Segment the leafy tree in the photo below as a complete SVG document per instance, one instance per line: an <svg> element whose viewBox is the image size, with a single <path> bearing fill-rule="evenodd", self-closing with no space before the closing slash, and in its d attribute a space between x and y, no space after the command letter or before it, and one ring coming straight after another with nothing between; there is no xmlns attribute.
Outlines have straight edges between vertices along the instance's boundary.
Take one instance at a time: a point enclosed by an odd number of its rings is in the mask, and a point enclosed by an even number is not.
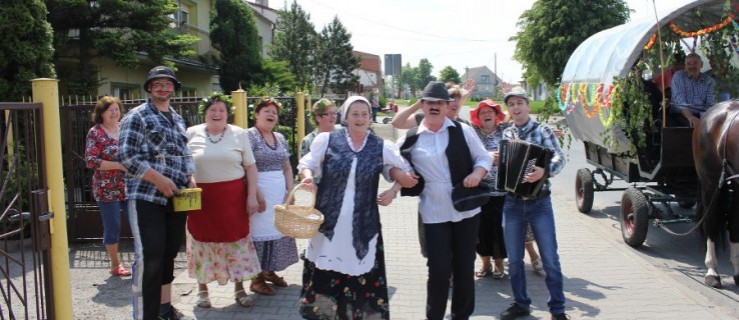
<svg viewBox="0 0 739 320"><path fill-rule="evenodd" d="M311 85L311 76L313 73L313 58L310 53L314 51L314 38L316 35L313 24L309 21L311 17L294 0L289 10L279 12L279 20L271 48L270 53L270 57L278 61L285 61L290 71L293 74L297 87L304 88Z"/></svg>
<svg viewBox="0 0 739 320"><path fill-rule="evenodd" d="M293 75L289 70L287 62L283 61L276 61L269 58L262 59L262 74L259 75L259 80L255 83L272 84L278 87L280 91L285 92L289 91L295 88L295 80Z"/></svg>
<svg viewBox="0 0 739 320"><path fill-rule="evenodd" d="M407 84L409 87L412 94L419 88L417 81L418 75L417 77L418 72L417 68L411 66L408 62L403 68L402 66L400 75L399 75L397 83L398 87L398 91L402 94L403 85Z"/></svg>
<svg viewBox="0 0 739 320"><path fill-rule="evenodd" d="M99 87L98 74L95 66L97 57L106 57L112 59L120 67L132 67L138 64L140 52L146 53L148 59L157 64L170 64L165 61L165 57L172 57L176 58L193 54L192 46L199 41L197 37L180 33L172 26L174 22L170 16L177 12L176 0L46 0L48 11L47 19L51 24L54 31L54 44L56 52L54 59L61 78L69 83L70 93L89 94ZM60 62L73 59L77 65L70 70L60 69Z"/></svg>
<svg viewBox="0 0 739 320"><path fill-rule="evenodd" d="M332 92L337 93L346 93L352 88L356 87L359 81L358 76L351 72L357 69L360 65L361 58L352 55L353 47L350 42L351 36L339 20L338 17L334 17L331 23L323 28L317 39L315 58L316 82L321 84L323 88L331 88Z"/></svg>
<svg viewBox="0 0 739 320"><path fill-rule="evenodd" d="M536 0L531 9L527 10L519 17L518 26L521 30L510 40L517 41L514 58L523 64L528 79L538 79L550 85L555 85L559 83L562 72L570 56L577 46L590 36L602 30L624 23L629 18L630 10L623 0L607 0L599 1L577 0Z"/></svg>
<svg viewBox="0 0 739 320"><path fill-rule="evenodd" d="M446 67L440 71L440 76L439 81L446 82L461 83L460 75L459 74L453 67L449 66Z"/></svg>
<svg viewBox="0 0 739 320"><path fill-rule="evenodd" d="M52 42L52 29L45 17L46 13L46 6L42 0L11 0L5 2L0 8L0 32L0 40L2 44L0 48L0 101L19 101L25 96L29 96L31 92L29 80L36 78L47 77L51 78L55 77L55 71L52 62L53 51Z"/></svg>
<svg viewBox="0 0 739 320"><path fill-rule="evenodd" d="M431 81L436 81L436 77L431 75L433 69L433 65L429 61L428 59L424 58L419 61L417 80L417 84L419 88L423 88Z"/></svg>
<svg viewBox="0 0 739 320"><path fill-rule="evenodd" d="M240 82L243 89L255 82L254 75L261 73L261 58L259 50L256 23L252 10L243 2L239 0L215 0L215 15L210 22L211 28L210 37L213 47L220 51L218 72L221 86L225 92L230 92L238 89Z"/></svg>

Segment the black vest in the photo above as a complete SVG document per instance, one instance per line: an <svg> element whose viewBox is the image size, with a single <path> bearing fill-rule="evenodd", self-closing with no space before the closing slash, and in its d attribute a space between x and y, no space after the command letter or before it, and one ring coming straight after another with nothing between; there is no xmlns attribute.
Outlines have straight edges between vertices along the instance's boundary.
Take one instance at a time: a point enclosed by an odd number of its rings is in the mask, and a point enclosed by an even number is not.
<svg viewBox="0 0 739 320"><path fill-rule="evenodd" d="M445 152L449 165L449 169L453 186L460 184L466 176L472 172L474 163L460 123L452 120L455 126L447 128L449 135L449 142ZM411 151L414 144L418 141L417 127L407 131L405 140L400 149L401 155L413 166ZM414 187L401 189L401 196L419 196L423 190L425 185L423 177L417 172L416 173L419 177L419 182Z"/></svg>

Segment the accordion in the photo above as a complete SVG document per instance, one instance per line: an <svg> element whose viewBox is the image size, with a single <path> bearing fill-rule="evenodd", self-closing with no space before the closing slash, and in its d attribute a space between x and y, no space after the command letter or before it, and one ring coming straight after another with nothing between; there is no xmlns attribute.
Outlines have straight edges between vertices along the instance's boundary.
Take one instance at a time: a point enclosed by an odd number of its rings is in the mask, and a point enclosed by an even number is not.
<svg viewBox="0 0 739 320"><path fill-rule="evenodd" d="M538 145L521 140L501 140L499 148L499 162L496 180L496 189L500 191L504 191L512 193L526 199L536 198L544 183L547 179L549 171L549 165L553 156L553 151ZM532 172L532 166L542 167L545 171L544 178L532 183L525 182L525 175Z"/></svg>

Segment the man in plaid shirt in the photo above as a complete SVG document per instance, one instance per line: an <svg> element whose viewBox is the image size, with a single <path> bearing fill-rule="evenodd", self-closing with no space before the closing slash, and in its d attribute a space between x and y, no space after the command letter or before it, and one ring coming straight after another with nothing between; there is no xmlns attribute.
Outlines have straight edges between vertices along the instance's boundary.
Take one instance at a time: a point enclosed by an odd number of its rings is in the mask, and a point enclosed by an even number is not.
<svg viewBox="0 0 739 320"><path fill-rule="evenodd" d="M143 104L129 111L122 120L119 142L119 157L127 171L126 190L130 225L134 239L135 257L132 282L134 319L180 319L181 315L171 304L171 283L174 278L174 262L185 235L186 213L174 211L172 197L182 188L195 186L192 176L194 166L185 134L186 128L184 121L169 104L171 97L181 86L172 70L165 66L157 66L150 71L144 87L151 97Z"/></svg>
<svg viewBox="0 0 739 320"><path fill-rule="evenodd" d="M548 179L561 171L566 161L565 154L560 148L554 131L546 125L540 124L529 117L530 107L526 92L521 87L516 87L503 97L514 125L504 130L502 139L519 139L551 149L554 153L549 166L549 176L545 176L546 169L532 165L532 172L523 177L529 184L547 178L538 196L533 199L525 199L510 193L506 197L505 204L503 209L504 239L509 261L509 273L513 296L515 300L499 317L504 320L509 320L530 315L531 300L526 293L526 282L523 262L524 254L524 242L527 226L531 225L541 256L546 276L545 282L550 295L548 304L552 320L570 319L565 312L565 299L563 291L563 279L558 254L553 211L551 201L551 184Z"/></svg>
<svg viewBox="0 0 739 320"><path fill-rule="evenodd" d="M703 63L701 57L695 53L691 53L686 56L685 63L685 69L676 72L672 79L672 89L671 110L677 114L675 118L677 125L695 127L703 113L710 107L715 104L715 80L706 74L701 73Z"/></svg>

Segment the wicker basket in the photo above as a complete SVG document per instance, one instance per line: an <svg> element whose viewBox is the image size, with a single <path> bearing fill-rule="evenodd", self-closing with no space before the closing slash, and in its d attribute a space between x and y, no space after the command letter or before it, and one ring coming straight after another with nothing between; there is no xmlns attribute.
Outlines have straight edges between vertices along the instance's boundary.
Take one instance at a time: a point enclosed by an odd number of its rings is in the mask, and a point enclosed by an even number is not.
<svg viewBox="0 0 739 320"><path fill-rule="evenodd" d="M314 208L316 197L315 193L311 191L312 199L310 206L302 205L291 205L288 203L293 203L295 190L296 192L301 185L297 185L289 194L284 205L275 205L275 226L278 231L289 237L301 239L311 238L317 234L320 226L324 222L324 217L322 213Z"/></svg>

